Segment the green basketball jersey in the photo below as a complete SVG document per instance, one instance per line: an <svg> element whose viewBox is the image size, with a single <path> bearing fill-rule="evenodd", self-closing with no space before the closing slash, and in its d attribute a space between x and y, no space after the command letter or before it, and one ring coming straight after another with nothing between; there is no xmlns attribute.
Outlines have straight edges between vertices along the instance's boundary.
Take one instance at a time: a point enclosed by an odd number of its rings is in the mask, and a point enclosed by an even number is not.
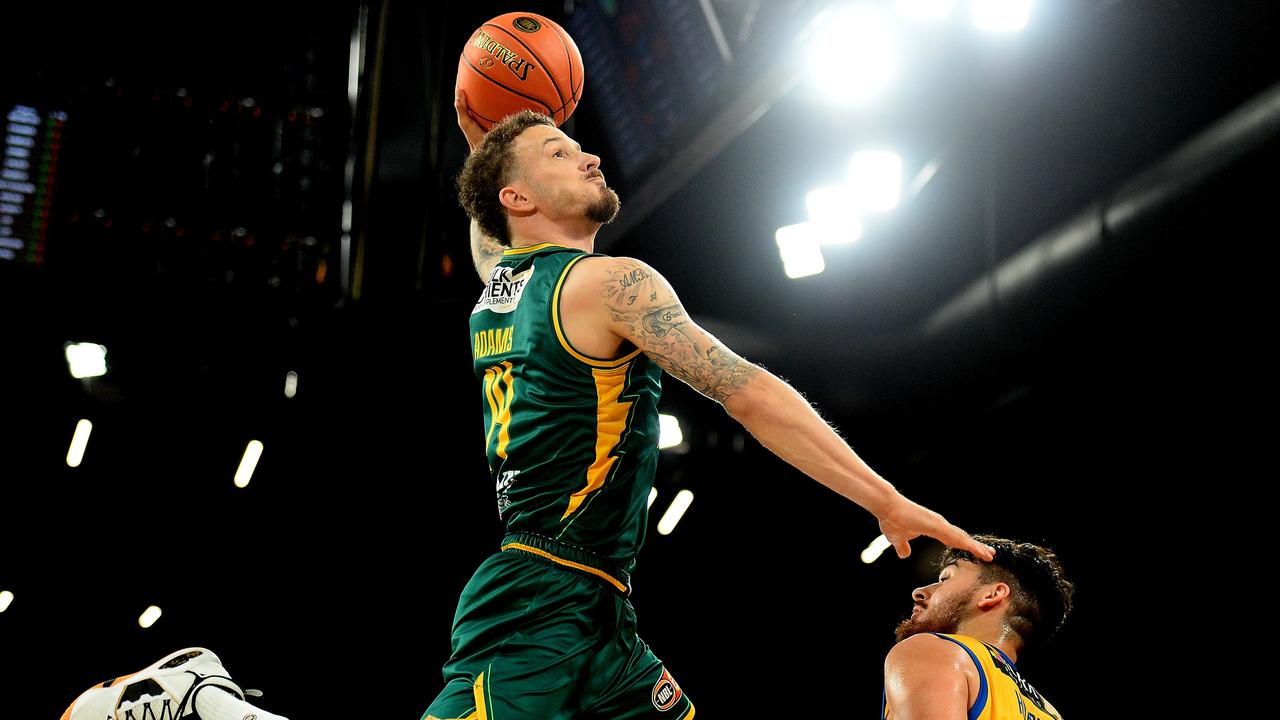
<svg viewBox="0 0 1280 720"><path fill-rule="evenodd" d="M565 278L577 262L591 255L580 250L547 243L528 247L508 249L490 277L470 319L474 369L482 384L485 445L491 474L496 487L499 512L509 533L556 542L556 546L527 542L518 544L521 549L545 555L544 550L563 544L584 550L629 573L645 536L648 494L653 483L658 455L660 368L631 344L624 345L624 356L613 359L592 358L572 348L559 322L559 294Z"/></svg>

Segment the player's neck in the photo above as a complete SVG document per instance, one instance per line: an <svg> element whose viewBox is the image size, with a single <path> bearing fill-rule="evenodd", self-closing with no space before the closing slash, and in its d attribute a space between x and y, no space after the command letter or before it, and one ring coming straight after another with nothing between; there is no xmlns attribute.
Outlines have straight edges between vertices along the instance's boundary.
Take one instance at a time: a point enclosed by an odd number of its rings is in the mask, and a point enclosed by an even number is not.
<svg viewBox="0 0 1280 720"><path fill-rule="evenodd" d="M1018 651L1021 644L1021 639L1005 625L999 617L991 616L979 616L962 623L955 634L968 636L998 648L1016 663Z"/></svg>
<svg viewBox="0 0 1280 720"><path fill-rule="evenodd" d="M511 248L526 247L548 243L579 249L589 253L594 251L594 240L600 224L594 223L575 228L547 223L525 228L512 234Z"/></svg>

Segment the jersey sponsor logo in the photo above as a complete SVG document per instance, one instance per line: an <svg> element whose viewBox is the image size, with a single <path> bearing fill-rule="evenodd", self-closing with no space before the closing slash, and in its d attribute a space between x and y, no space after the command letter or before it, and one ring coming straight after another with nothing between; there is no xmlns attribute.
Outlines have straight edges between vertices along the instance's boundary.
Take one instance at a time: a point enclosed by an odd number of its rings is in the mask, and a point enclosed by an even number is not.
<svg viewBox="0 0 1280 720"><path fill-rule="evenodd" d="M682 696L682 691L678 685L667 670L663 668L662 674L652 690L651 697L653 705L660 711L667 711L674 707Z"/></svg>
<svg viewBox="0 0 1280 720"><path fill-rule="evenodd" d="M506 471L499 474L496 483L497 500L499 515L500 519L511 504L508 495L508 491L514 483L516 476L522 471L518 470Z"/></svg>
<svg viewBox="0 0 1280 720"><path fill-rule="evenodd" d="M488 281L482 294L472 312L473 315L485 310L503 314L510 313L516 309L526 284L531 278L535 270L532 266L524 272L514 274L511 268L499 266L495 268Z"/></svg>

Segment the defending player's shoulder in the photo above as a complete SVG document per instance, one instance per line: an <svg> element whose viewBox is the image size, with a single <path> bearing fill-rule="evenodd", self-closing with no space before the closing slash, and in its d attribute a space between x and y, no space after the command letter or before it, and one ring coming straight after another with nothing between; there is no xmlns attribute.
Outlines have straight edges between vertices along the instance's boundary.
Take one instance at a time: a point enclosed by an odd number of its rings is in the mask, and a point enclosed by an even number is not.
<svg viewBox="0 0 1280 720"><path fill-rule="evenodd" d="M976 669L962 647L946 639L927 633L920 633L900 642L887 654L884 672L886 701L895 719L916 720L963 717L975 700L978 678Z"/></svg>
<svg viewBox="0 0 1280 720"><path fill-rule="evenodd" d="M972 667L972 663L963 647L954 642L930 633L919 633L897 643L886 656L885 665L885 674L888 679L891 670L897 673L904 672L920 672L924 673L950 670L965 670Z"/></svg>

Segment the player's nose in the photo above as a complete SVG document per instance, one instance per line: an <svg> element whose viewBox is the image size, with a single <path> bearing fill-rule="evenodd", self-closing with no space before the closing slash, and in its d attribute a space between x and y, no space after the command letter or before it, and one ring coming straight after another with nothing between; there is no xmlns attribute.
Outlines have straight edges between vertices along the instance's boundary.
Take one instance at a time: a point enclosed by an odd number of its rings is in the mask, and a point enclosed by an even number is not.
<svg viewBox="0 0 1280 720"><path fill-rule="evenodd" d="M588 172L599 167L601 163L601 158L591 153L583 152L582 155L582 169Z"/></svg>
<svg viewBox="0 0 1280 720"><path fill-rule="evenodd" d="M912 593L912 599L918 603L926 603L928 600L934 586L930 585L931 586L924 586L916 588Z"/></svg>

